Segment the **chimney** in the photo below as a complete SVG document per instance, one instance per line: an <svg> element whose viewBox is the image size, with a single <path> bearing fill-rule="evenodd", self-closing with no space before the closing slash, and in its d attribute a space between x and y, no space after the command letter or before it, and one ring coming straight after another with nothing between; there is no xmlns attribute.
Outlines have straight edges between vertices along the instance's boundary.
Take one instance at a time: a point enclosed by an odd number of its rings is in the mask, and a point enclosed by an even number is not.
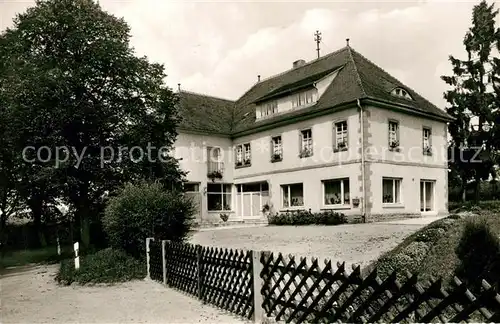
<svg viewBox="0 0 500 324"><path fill-rule="evenodd" d="M260 74L259 76L258 74L258 82L260 82L261 78Z"/></svg>
<svg viewBox="0 0 500 324"><path fill-rule="evenodd" d="M298 60L294 62L293 63L293 67L294 69L302 66L306 64L305 60L301 59Z"/></svg>

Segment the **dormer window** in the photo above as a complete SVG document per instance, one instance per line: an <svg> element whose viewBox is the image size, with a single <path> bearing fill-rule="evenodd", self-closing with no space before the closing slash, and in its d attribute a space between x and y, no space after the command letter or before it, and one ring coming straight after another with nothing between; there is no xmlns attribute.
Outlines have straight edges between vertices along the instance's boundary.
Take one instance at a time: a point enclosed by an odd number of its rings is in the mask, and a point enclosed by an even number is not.
<svg viewBox="0 0 500 324"><path fill-rule="evenodd" d="M395 96L403 98L409 100L413 100L409 93L405 89L401 88L396 88L392 90L391 94Z"/></svg>
<svg viewBox="0 0 500 324"><path fill-rule="evenodd" d="M316 94L316 89L311 89L313 90L304 91L296 94L292 96L292 108L296 108L306 106L311 104L314 102L315 92Z"/></svg>
<svg viewBox="0 0 500 324"><path fill-rule="evenodd" d="M269 116L278 113L278 104L276 100L275 100L264 103L257 108L257 117L260 118Z"/></svg>

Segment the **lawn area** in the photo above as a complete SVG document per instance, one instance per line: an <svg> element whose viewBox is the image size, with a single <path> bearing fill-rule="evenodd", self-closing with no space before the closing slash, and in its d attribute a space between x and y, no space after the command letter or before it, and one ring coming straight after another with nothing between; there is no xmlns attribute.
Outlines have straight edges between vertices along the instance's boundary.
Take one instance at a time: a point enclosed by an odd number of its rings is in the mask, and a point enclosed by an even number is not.
<svg viewBox="0 0 500 324"><path fill-rule="evenodd" d="M43 248L27 250L23 250L7 251L0 260L0 271L6 268L17 266L21 266L29 264L40 263L48 262L46 263L56 262L60 260L65 257L71 257L72 253L72 246L62 247L62 255L58 256L56 246L48 246Z"/></svg>
<svg viewBox="0 0 500 324"><path fill-rule="evenodd" d="M500 237L500 214L482 210L478 215L462 213L437 221L421 229L408 237L400 244L386 253L370 267L377 266L380 275L383 279L395 270L402 272L407 270L413 273L418 273L420 278L427 279L440 277L444 279L444 283L448 284L455 274L463 280L468 280L457 273L465 258L462 251L471 255L475 259L469 262L469 269L478 274L486 269L485 264L481 264L481 255L493 254L490 258L497 258L496 264L500 264L498 249L494 253L496 242L488 241L486 232L478 232L472 236L464 236L468 224L480 224L484 222L486 230L490 232L493 238ZM469 280L478 280L475 275L470 276ZM487 275L486 271L483 275Z"/></svg>
<svg viewBox="0 0 500 324"><path fill-rule="evenodd" d="M424 226L426 222L409 224L395 222L395 223L350 224L333 226L275 226L222 229L196 232L191 239L191 243L209 246L239 249L279 252L296 256L317 257L321 260L327 258L335 262L344 261L348 264L358 264L363 266L378 258L381 254L395 247L408 236Z"/></svg>

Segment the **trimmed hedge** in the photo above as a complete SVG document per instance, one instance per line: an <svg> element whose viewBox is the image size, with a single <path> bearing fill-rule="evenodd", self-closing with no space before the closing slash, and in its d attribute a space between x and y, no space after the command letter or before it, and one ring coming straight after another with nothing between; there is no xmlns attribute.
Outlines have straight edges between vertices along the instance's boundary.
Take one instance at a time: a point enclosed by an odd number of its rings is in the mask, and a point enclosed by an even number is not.
<svg viewBox="0 0 500 324"><path fill-rule="evenodd" d="M494 212L500 212L500 200L489 200L487 201L480 201L476 204L474 201L460 202L449 202L449 211L471 211L478 212L484 210Z"/></svg>
<svg viewBox="0 0 500 324"><path fill-rule="evenodd" d="M271 225L313 225L311 224L320 225L336 225L343 224L347 223L347 219L344 214L328 211L316 213L312 213L308 211L294 211L292 212L278 213L270 215L268 218L268 223Z"/></svg>
<svg viewBox="0 0 500 324"><path fill-rule="evenodd" d="M59 283L69 285L74 282L79 284L100 283L112 283L123 282L135 279L144 279L146 275L146 267L145 263L134 258L122 251L109 248L81 257L80 258L80 269L75 271L74 264L74 259L62 260L56 279Z"/></svg>

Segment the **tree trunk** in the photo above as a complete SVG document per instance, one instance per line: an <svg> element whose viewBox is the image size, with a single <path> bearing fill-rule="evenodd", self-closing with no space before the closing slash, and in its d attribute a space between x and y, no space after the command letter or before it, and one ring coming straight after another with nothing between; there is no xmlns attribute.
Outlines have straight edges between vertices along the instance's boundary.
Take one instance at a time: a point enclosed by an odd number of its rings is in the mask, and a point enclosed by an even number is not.
<svg viewBox="0 0 500 324"><path fill-rule="evenodd" d="M88 211L85 207L81 212L80 218L81 222L80 227L80 231L82 247L85 249L89 248L90 244L90 214L89 216Z"/></svg>
<svg viewBox="0 0 500 324"><path fill-rule="evenodd" d="M474 199L475 203L478 203L480 199L480 185L481 181L479 177L476 177L475 182L475 190Z"/></svg>
<svg viewBox="0 0 500 324"><path fill-rule="evenodd" d="M38 240L37 241L37 247L44 247L46 246L46 242L44 234L42 228L42 209L40 205L36 204L31 207L34 225Z"/></svg>
<svg viewBox="0 0 500 324"><path fill-rule="evenodd" d="M462 176L462 202L465 203L467 199L466 197L467 189L467 181L466 181L464 176Z"/></svg>

